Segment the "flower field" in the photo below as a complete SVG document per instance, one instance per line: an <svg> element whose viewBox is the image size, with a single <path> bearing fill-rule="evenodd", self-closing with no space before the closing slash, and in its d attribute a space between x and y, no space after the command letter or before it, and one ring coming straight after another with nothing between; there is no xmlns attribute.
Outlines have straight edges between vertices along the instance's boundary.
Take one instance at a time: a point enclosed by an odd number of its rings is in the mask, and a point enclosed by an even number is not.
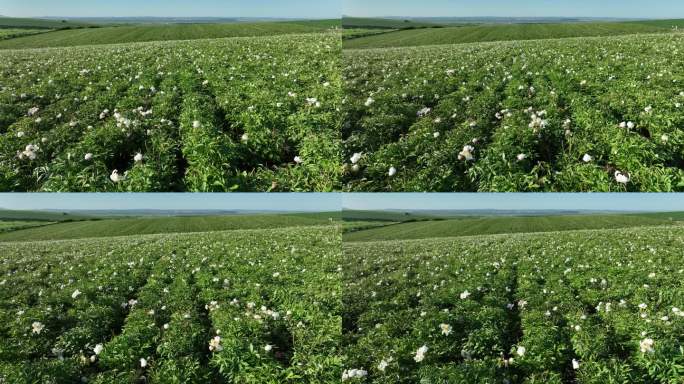
<svg viewBox="0 0 684 384"><path fill-rule="evenodd" d="M341 234L338 228L329 226L184 234L171 234L24 243L0 243L0 317L0 382L7 383L122 383L126 382L183 383L236 382L243 383L330 383L339 381L341 363L338 350L340 338L341 290L338 268Z"/></svg>
<svg viewBox="0 0 684 384"><path fill-rule="evenodd" d="M343 190L350 191L684 191L684 166L682 162L684 114L684 74L682 67L684 35L675 32L649 35L505 42L343 51L343 61L345 122L342 129L344 160Z"/></svg>
<svg viewBox="0 0 684 384"><path fill-rule="evenodd" d="M684 233L679 226L667 227L487 236L383 242L344 243L343 334L344 366L343 381L355 383L681 383L684 378L684 272L681 262Z"/></svg>
<svg viewBox="0 0 684 384"><path fill-rule="evenodd" d="M142 43L33 50L4 50L0 69L0 190L7 191L327 191L338 188L340 170L339 109L341 100L340 67L341 40L337 32L298 35Z"/></svg>

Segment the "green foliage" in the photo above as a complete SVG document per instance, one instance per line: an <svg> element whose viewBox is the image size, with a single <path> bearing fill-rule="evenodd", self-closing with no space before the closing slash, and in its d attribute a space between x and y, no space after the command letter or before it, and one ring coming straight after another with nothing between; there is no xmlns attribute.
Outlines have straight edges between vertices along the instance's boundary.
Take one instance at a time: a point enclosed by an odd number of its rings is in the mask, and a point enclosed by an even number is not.
<svg viewBox="0 0 684 384"><path fill-rule="evenodd" d="M359 49L401 47L444 44L453 44L521 40L550 39L593 36L606 36L648 33L663 33L672 31L672 25L682 24L676 22L670 23L666 22L646 23L621 23L613 22L591 23L557 23L503 24L491 24L450 26L442 28L420 29L411 29L379 35L369 36L351 40L345 42L345 49ZM396 24L395 28L402 29L402 23L397 21L390 25ZM414 28L426 28L430 25L422 25Z"/></svg>
<svg viewBox="0 0 684 384"><path fill-rule="evenodd" d="M349 381L361 383L623 383L678 383L683 379L684 323L681 258L682 228L673 226L478 237L353 243L344 242L343 305L344 369L363 369L368 375ZM418 351L423 345L427 348L421 357Z"/></svg>
<svg viewBox="0 0 684 384"><path fill-rule="evenodd" d="M79 383L83 379L100 384L144 381L154 383L198 383L235 381L245 383L337 383L341 375L340 343L341 287L337 270L341 248L341 233L335 225L327 226L188 234L140 235L125 237L25 243L0 243L0 308L0 381L11 383ZM219 348L209 348L216 335L220 338Z"/></svg>
<svg viewBox="0 0 684 384"><path fill-rule="evenodd" d="M328 191L340 188L340 134L341 118L340 41L337 34L330 33L254 38L202 40L68 48L41 51L23 50L9 52L0 66L3 82L0 94L0 190L6 191L135 192L172 191L209 192L240 191Z"/></svg>
<svg viewBox="0 0 684 384"><path fill-rule="evenodd" d="M475 218L469 217L435 221L427 221L411 222L370 228L345 235L345 241L384 241L441 237L448 237L471 236L493 234L548 232L594 229L607 229L652 226L664 226L671 225L672 221L663 217L656 216L626 215L622 214L604 215L591 214L589 215L509 217L503 216L495 216Z"/></svg>
<svg viewBox="0 0 684 384"><path fill-rule="evenodd" d="M681 127L684 122L684 91L680 66L684 53L679 49L684 35L677 33L618 37L563 39L528 42L524 41L375 50L345 51L345 123L342 130L344 145L344 191L397 191L401 192L450 191L510 192L517 191L594 191L684 191L684 173L681 159L683 145Z"/></svg>
<svg viewBox="0 0 684 384"><path fill-rule="evenodd" d="M320 32L327 29L327 25L318 25L314 23L237 23L215 24L170 24L160 25L146 24L63 30L34 36L28 36L0 42L0 49L16 49L77 46L99 44L122 44L126 43L177 40L210 39L236 37L263 36ZM4 20L0 17L0 24Z"/></svg>
<svg viewBox="0 0 684 384"><path fill-rule="evenodd" d="M206 232L245 229L260 229L301 226L330 225L328 218L309 217L301 215L282 215L248 215L152 217L109 219L93 221L82 221L53 224L31 229L24 229L20 232L11 232L0 236L0 241L31 241L73 239L95 237L127 236L149 234Z"/></svg>

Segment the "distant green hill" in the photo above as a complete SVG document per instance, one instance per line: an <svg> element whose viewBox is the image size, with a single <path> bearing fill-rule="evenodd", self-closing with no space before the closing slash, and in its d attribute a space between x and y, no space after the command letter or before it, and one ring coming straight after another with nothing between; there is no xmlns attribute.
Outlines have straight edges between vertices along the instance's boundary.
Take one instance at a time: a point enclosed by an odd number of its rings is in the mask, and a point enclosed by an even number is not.
<svg viewBox="0 0 684 384"><path fill-rule="evenodd" d="M33 211L11 210L0 209L0 221L42 221L57 222L68 221L91 220L98 218L91 216L68 213L45 211Z"/></svg>
<svg viewBox="0 0 684 384"><path fill-rule="evenodd" d="M15 38L0 42L0 49L15 49L57 47L140 42L175 40L185 40L219 38L236 37L261 36L318 32L328 30L330 25L327 21L320 24L312 22L285 23L281 22L264 22L262 23L234 23L212 24L176 24L162 25L158 24L117 26L54 31L42 34Z"/></svg>
<svg viewBox="0 0 684 384"><path fill-rule="evenodd" d="M607 36L644 33L653 33L668 32L672 29L664 22L621 23L615 22L602 22L600 23L551 23L529 24L496 24L439 28L404 30L346 40L343 46L348 49L358 49L431 45L502 41L596 36Z"/></svg>
<svg viewBox="0 0 684 384"><path fill-rule="evenodd" d="M422 22L418 22L410 20L388 19L376 18L375 18L342 17L342 24L343 28L350 28L357 29L361 28L368 29L399 29L422 28L435 28L443 26L438 24Z"/></svg>
<svg viewBox="0 0 684 384"><path fill-rule="evenodd" d="M33 241L71 239L97 237L127 236L132 235L171 233L200 232L206 232L245 229L258 229L303 226L330 225L329 220L315 217L306 217L294 215L239 215L237 216L200 216L158 217L107 219L103 220L59 223L36 228L31 228L0 234L0 242L13 241Z"/></svg>
<svg viewBox="0 0 684 384"><path fill-rule="evenodd" d="M402 223L353 232L344 235L344 241L354 242L361 241L376 241L446 237L453 237L510 233L544 232L588 229L608 229L647 226L672 225L672 221L663 217L653 217L638 215L579 215L575 216L544 216L522 217L493 217L471 218Z"/></svg>
<svg viewBox="0 0 684 384"><path fill-rule="evenodd" d="M437 219L436 217L424 214L407 212L385 211L374 211L352 210L343 210L342 215L344 221L376 221L399 222L422 220Z"/></svg>
<svg viewBox="0 0 684 384"><path fill-rule="evenodd" d="M92 27L92 24L78 22L74 22L66 20L40 19L32 18L22 18L0 17L0 28L19 28L42 29L60 29L75 28Z"/></svg>

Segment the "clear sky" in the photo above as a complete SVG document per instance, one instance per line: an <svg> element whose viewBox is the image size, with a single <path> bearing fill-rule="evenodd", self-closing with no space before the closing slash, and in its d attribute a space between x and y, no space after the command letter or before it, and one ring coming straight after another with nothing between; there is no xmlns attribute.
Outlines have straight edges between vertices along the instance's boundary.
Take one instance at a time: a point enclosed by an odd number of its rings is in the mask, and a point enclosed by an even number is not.
<svg viewBox="0 0 684 384"><path fill-rule="evenodd" d="M115 209L132 210L148 209L167 210L236 210L309 211L319 211L324 212L339 211L341 206L341 197L334 193L236 193L206 194L184 193L150 193L144 194L114 193L74 194L48 193L0 193L0 208L19 210L111 210Z"/></svg>
<svg viewBox="0 0 684 384"><path fill-rule="evenodd" d="M617 193L613 194L531 193L494 194L482 193L450 194L416 193L365 193L361 194L342 194L342 204L344 209L363 210L381 210L385 209L416 210L420 209L431 210L465 210L469 209L512 210L542 210L546 209L557 210L611 210L634 211L684 211L684 194L649 194Z"/></svg>
<svg viewBox="0 0 684 384"><path fill-rule="evenodd" d="M0 15L15 17L61 16L66 17L132 17L137 16L176 17L262 17L289 18L337 18L341 16L342 0L0 0Z"/></svg>
<svg viewBox="0 0 684 384"><path fill-rule="evenodd" d="M368 16L459 17L493 16L502 17L605 17L628 18L684 18L684 1L680 0L420 0L343 0L343 14L354 16Z"/></svg>

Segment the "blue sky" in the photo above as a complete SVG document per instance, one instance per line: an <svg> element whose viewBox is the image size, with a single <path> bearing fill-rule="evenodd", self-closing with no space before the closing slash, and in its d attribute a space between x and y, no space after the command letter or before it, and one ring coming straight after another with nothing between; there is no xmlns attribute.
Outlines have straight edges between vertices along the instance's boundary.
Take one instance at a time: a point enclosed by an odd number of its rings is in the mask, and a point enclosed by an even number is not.
<svg viewBox="0 0 684 384"><path fill-rule="evenodd" d="M645 211L684 211L684 194L637 194L627 193L605 194L514 193L508 194L468 193L455 194L439 193L359 193L350 194L330 193L242 193L228 194L158 193L144 194L110 193L90 194L0 193L0 208L21 210L126 209L164 209L185 210L189 209L303 211L337 211L343 207L347 209L370 210L395 209L409 210L418 209L479 209L520 210L562 209Z"/></svg>
<svg viewBox="0 0 684 384"><path fill-rule="evenodd" d="M424 0L420 1L412 0L343 0L343 11L344 15L361 16L407 16L420 17L437 16L442 17L453 16L463 17L486 16L517 17L548 17L552 16L575 17L659 18L684 18L684 1L680 0Z"/></svg>
<svg viewBox="0 0 684 384"><path fill-rule="evenodd" d="M106 0L0 0L0 15L16 17L48 16L95 17L120 17L143 16L172 17L267 17L290 18L339 18L341 14L342 0L118 0L114 1Z"/></svg>
<svg viewBox="0 0 684 384"><path fill-rule="evenodd" d="M396 209L407 210L428 209L426 210L451 209L541 210L546 209L562 209L642 211L684 211L684 194L645 194L621 193L611 194L521 193L502 194L474 193L461 194L403 193L388 194L378 193L363 193L359 194L342 194L344 209L368 210Z"/></svg>
<svg viewBox="0 0 684 384"><path fill-rule="evenodd" d="M74 210L149 209L169 209L178 210L201 209L232 210L236 209L249 210L302 211L339 211L341 206L341 199L339 195L334 193L281 193L273 194L257 193L213 194L177 193L157 193L139 194L117 193L81 194L38 193L0 193L0 208L19 210Z"/></svg>

